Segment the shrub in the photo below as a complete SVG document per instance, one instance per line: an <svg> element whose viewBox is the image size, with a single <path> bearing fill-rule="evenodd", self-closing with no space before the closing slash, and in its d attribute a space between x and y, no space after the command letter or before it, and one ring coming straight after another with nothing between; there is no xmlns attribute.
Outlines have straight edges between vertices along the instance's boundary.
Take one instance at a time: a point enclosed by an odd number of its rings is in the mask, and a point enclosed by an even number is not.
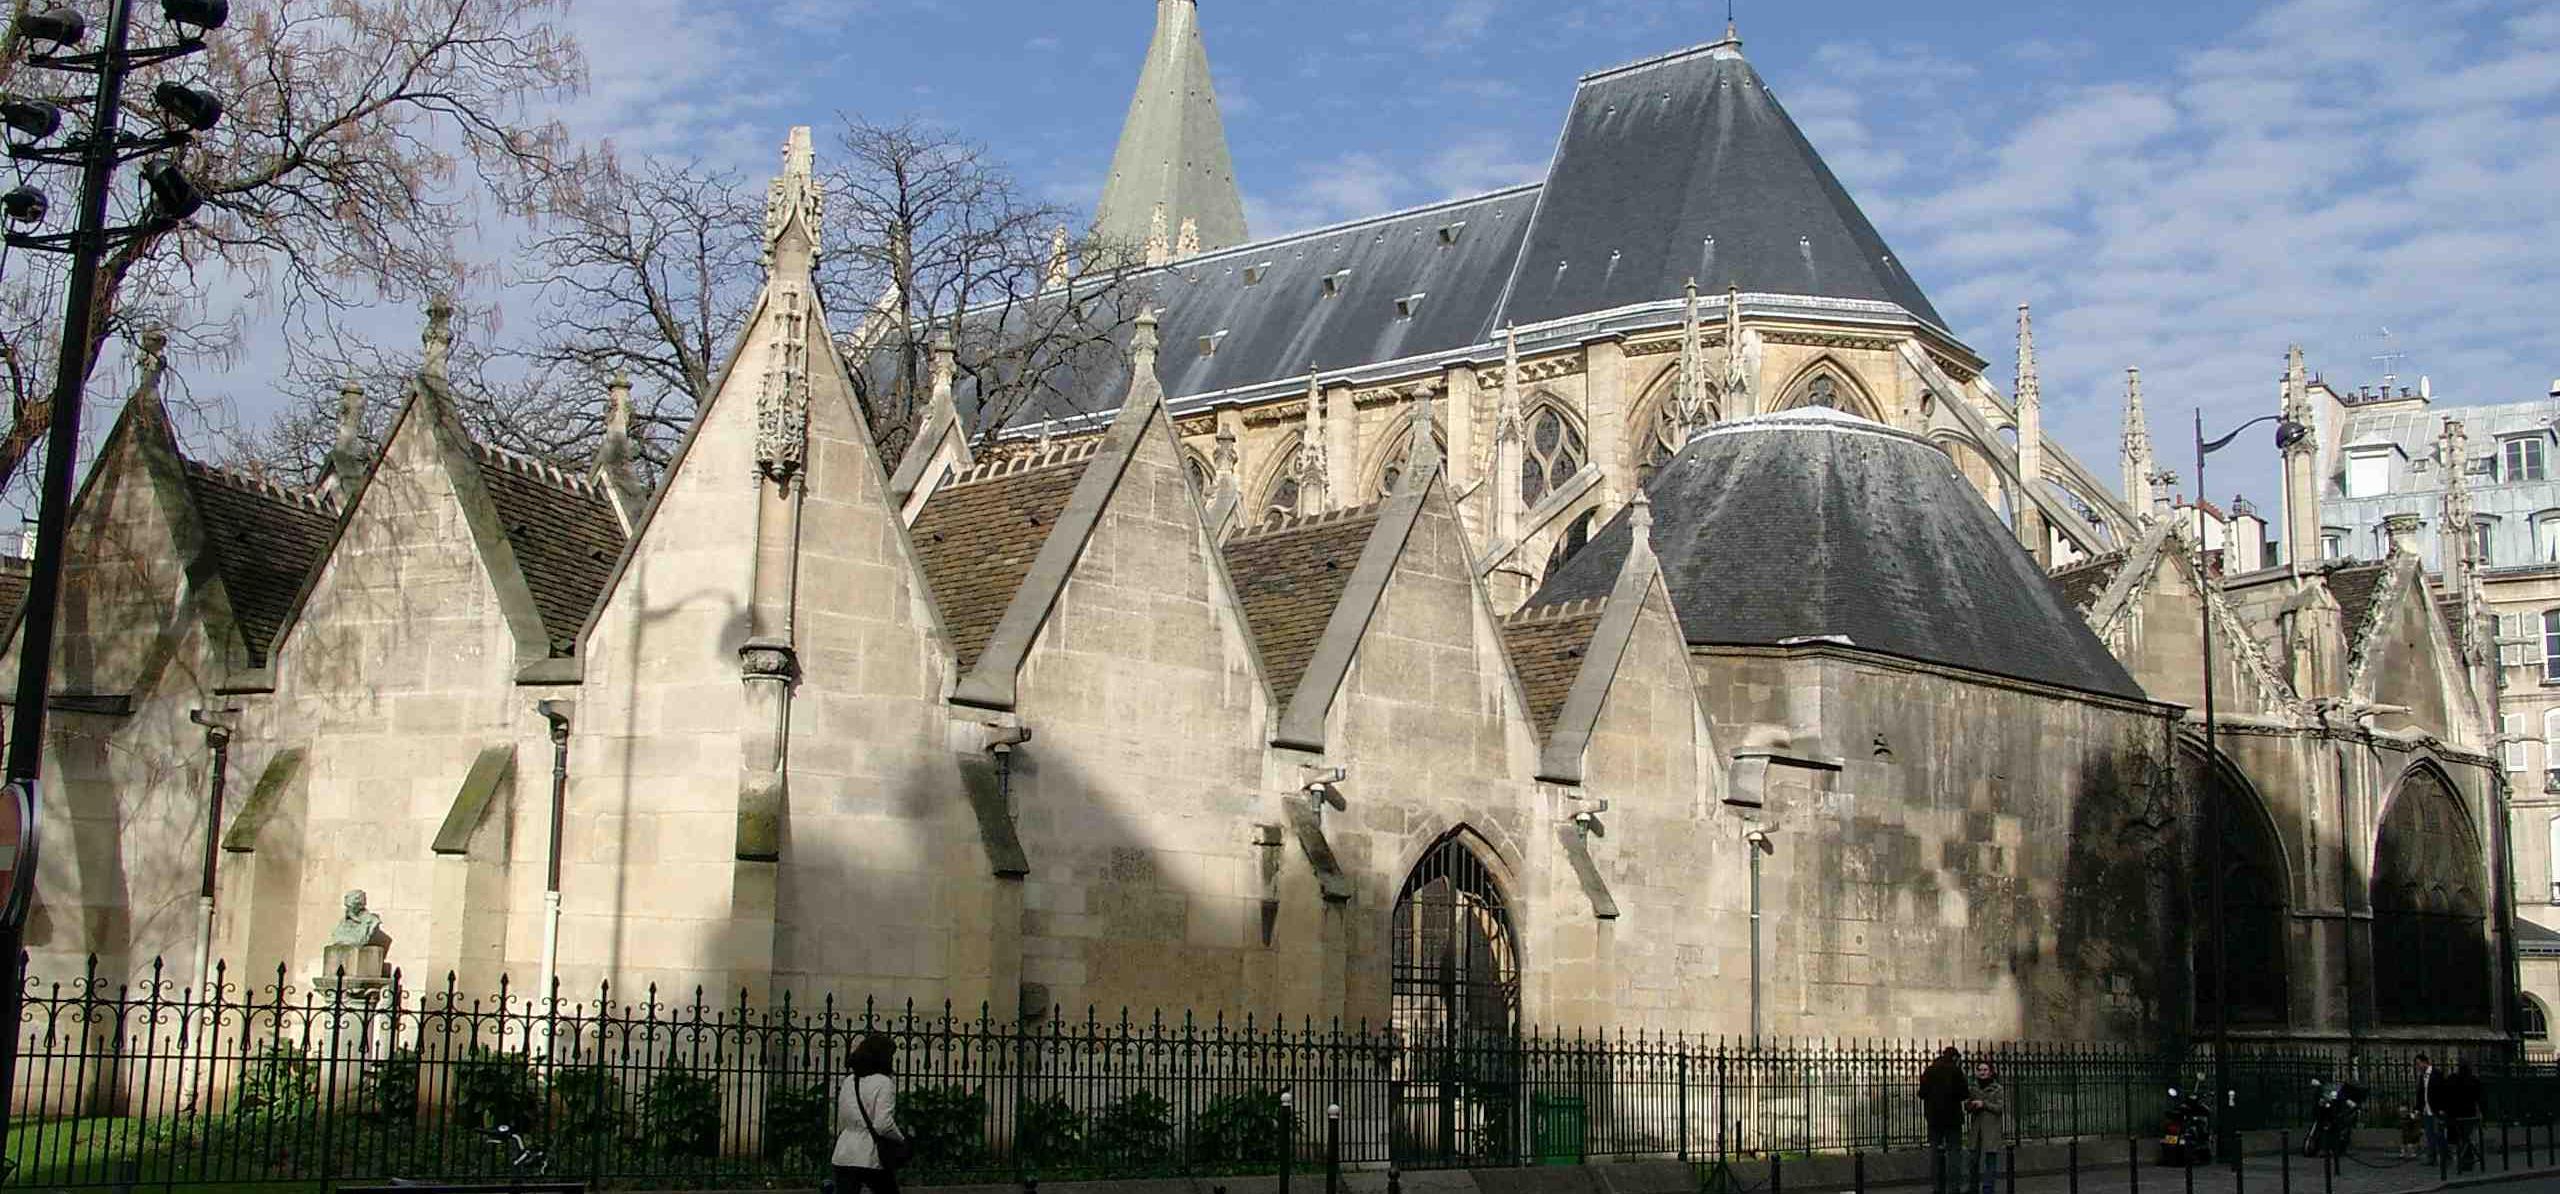
<svg viewBox="0 0 2560 1194"><path fill-rule="evenodd" d="M308 1121L318 1108L318 1096L315 1067L300 1047L275 1042L254 1056L233 1093L231 1115L237 1123L262 1127L293 1125Z"/></svg>
<svg viewBox="0 0 2560 1194"><path fill-rule="evenodd" d="M713 1157L718 1155L722 1111L717 1086L712 1078L696 1075L681 1065L671 1065L651 1078L644 1096L646 1121L652 1142L661 1150L677 1156Z"/></svg>
<svg viewBox="0 0 2560 1194"><path fill-rule="evenodd" d="M915 1145L915 1168L939 1171L966 1169L980 1164L984 1154L988 1102L983 1091L952 1086L923 1087L899 1096L896 1114L897 1123Z"/></svg>
<svg viewBox="0 0 2560 1194"><path fill-rule="evenodd" d="M1189 1136L1195 1161L1208 1166L1230 1166L1277 1162L1283 1148L1289 1114L1276 1091L1256 1090L1219 1097L1204 1107L1191 1122Z"/></svg>
<svg viewBox="0 0 2560 1194"><path fill-rule="evenodd" d="M458 1113L466 1126L480 1129L512 1124L529 1130L538 1124L543 1104L528 1058L524 1054L502 1053L475 1044L455 1068L453 1082Z"/></svg>
<svg viewBox="0 0 2560 1194"><path fill-rule="evenodd" d="M365 1064L360 1080L359 1104L364 1113L388 1122L399 1123L414 1122L418 1112L421 1068L418 1053L412 1049L394 1049L388 1057Z"/></svg>
<svg viewBox="0 0 2560 1194"><path fill-rule="evenodd" d="M1174 1160L1173 1109L1168 1101L1151 1091L1137 1091L1107 1106L1093 1118L1086 1136L1087 1155L1097 1164L1112 1170L1162 1167Z"/></svg>
<svg viewBox="0 0 2560 1194"><path fill-rule="evenodd" d="M1035 1167L1053 1165L1076 1160L1084 1141L1084 1126L1081 1117L1062 1096L1053 1095L1021 1102L1018 1106L1016 1129L1016 1153L1022 1164Z"/></svg>
<svg viewBox="0 0 2560 1194"><path fill-rule="evenodd" d="M560 1118L556 1130L561 1137L592 1141L607 1141L621 1138L625 1133L625 1096L618 1079L600 1065L584 1065L555 1071L549 1083L560 1104Z"/></svg>
<svg viewBox="0 0 2560 1194"><path fill-rule="evenodd" d="M767 1094L764 1113L763 1144L766 1157L788 1172L822 1172L832 1157L833 1134L831 1130L832 1092L827 1083L776 1083Z"/></svg>

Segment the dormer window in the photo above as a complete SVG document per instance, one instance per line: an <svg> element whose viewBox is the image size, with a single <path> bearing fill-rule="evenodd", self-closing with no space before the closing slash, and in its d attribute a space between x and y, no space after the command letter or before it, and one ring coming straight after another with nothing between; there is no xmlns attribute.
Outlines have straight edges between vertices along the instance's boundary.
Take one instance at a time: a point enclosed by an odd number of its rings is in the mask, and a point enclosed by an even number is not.
<svg viewBox="0 0 2560 1194"><path fill-rule="evenodd" d="M2391 449L2385 447L2351 451L2347 459L2346 496L2352 498L2365 498L2381 496L2389 491L2390 477Z"/></svg>
<svg viewBox="0 0 2560 1194"><path fill-rule="evenodd" d="M1321 296L1326 299L1338 298L1345 287L1350 271L1344 270L1323 277L1320 282Z"/></svg>
<svg viewBox="0 0 2560 1194"><path fill-rule="evenodd" d="M1269 261L1246 266L1243 271L1244 284L1248 286L1256 286L1261 284L1267 276L1271 266Z"/></svg>
<svg viewBox="0 0 2560 1194"><path fill-rule="evenodd" d="M1198 342L1199 355L1204 358L1214 356L1220 344L1229 332L1223 329L1212 334L1199 337Z"/></svg>
<svg viewBox="0 0 2560 1194"><path fill-rule="evenodd" d="M2547 480L2546 447L2542 437L2538 434L2506 440L2501 447L2501 478L2505 483L2538 482Z"/></svg>
<svg viewBox="0 0 2560 1194"><path fill-rule="evenodd" d="M1396 300L1397 318L1408 321L1414 317L1426 296L1420 292Z"/></svg>
<svg viewBox="0 0 2560 1194"><path fill-rule="evenodd" d="M1466 226L1466 221L1459 221L1439 227L1437 232L1438 242L1442 247L1452 247L1458 243Z"/></svg>

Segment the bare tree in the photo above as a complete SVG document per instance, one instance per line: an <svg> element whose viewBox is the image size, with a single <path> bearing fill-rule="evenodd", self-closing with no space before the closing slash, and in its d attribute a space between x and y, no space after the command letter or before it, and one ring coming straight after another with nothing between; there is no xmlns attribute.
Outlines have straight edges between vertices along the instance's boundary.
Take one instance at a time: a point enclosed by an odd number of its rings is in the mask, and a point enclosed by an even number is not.
<svg viewBox="0 0 2560 1194"><path fill-rule="evenodd" d="M584 58L560 22L567 0L235 0L230 24L210 38L209 52L136 75L130 120L156 121L147 105L154 81L175 72L223 99L226 117L184 150L179 163L206 194L207 205L191 224L130 240L106 260L92 317L93 348L140 321L191 328L204 324L205 297L216 284L309 328L362 303L411 298L469 273L459 248L484 198L521 209L563 141L557 123L531 118L527 105L583 87ZM55 351L43 320L27 326L0 316L0 360L13 361L10 426L0 438L0 486L18 474L51 421L47 403ZM0 266L0 291L46 292L53 277L20 254ZM47 73L26 68L24 44L0 43L0 85L26 93ZM216 320L197 348L236 346L238 325ZM75 0L95 19L108 0ZM150 312L137 311L136 295L154 296ZM466 167L479 185L460 185Z"/></svg>
<svg viewBox="0 0 2560 1194"><path fill-rule="evenodd" d="M975 398L978 435L990 438L1027 410L1063 408L1076 400L1078 376L1120 363L1116 338L1135 319L1141 299L1133 283L1135 251L1090 237L1061 242L1060 231L1081 221L1054 205L1031 200L980 144L912 120L883 125L854 116L839 131L840 163L826 178L830 244L820 280L830 310L865 314L845 331L858 366L855 383L877 437L893 457L912 435L924 401L929 345L939 332L954 336L961 381Z"/></svg>

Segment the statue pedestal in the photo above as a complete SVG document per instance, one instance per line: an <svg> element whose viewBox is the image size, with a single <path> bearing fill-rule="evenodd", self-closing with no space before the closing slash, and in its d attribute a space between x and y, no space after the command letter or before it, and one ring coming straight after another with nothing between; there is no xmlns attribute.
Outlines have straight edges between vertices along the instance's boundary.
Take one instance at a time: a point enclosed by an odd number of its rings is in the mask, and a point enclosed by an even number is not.
<svg viewBox="0 0 2560 1194"><path fill-rule="evenodd" d="M321 972L314 980L314 990L325 992L338 992L349 996L366 997L388 989L391 983L386 964L386 947L380 944L352 945L333 944L324 947Z"/></svg>

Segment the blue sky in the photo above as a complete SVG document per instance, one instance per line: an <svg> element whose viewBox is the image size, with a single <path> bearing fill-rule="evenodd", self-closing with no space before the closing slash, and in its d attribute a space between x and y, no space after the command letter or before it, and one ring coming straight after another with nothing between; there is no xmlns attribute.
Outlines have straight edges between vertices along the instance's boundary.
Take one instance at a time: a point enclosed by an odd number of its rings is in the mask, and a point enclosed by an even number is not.
<svg viewBox="0 0 2560 1194"><path fill-rule="evenodd" d="M2007 386L2016 303L2035 303L2051 429L2103 476L2113 477L2123 367L2140 365L2163 453L2184 473L2190 410L2224 424L2272 409L2286 343L2305 343L2314 368L2345 384L2379 381L2385 348L2407 353L2403 376L2430 375L2443 402L2537 398L2560 376L2560 267L2560 0L2280 0L2270 4L1906 3L1854 0L1779 5L1741 0L1745 50L1947 317ZM677 153L768 172L789 124L826 124L838 111L932 119L989 144L1035 190L1085 210L1097 195L1154 16L1152 0L578 0L572 16L592 57L593 91L570 114L578 129L636 151ZM1202 0L1201 16L1255 233L1278 233L1540 177L1578 74L1719 36L1725 3L1652 0ZM2272 506L2271 452L2215 467Z"/></svg>

